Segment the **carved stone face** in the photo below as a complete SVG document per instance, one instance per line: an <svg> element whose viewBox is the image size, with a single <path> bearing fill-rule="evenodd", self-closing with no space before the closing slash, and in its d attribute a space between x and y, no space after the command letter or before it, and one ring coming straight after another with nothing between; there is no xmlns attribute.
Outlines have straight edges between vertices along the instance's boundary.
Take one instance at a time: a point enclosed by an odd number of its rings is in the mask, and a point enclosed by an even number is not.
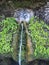
<svg viewBox="0 0 49 65"><path fill-rule="evenodd" d="M30 18L34 16L34 14L33 10L29 9L25 9L21 8L20 9L16 9L14 13L14 17L18 23L21 23L22 21L28 23L30 19Z"/></svg>

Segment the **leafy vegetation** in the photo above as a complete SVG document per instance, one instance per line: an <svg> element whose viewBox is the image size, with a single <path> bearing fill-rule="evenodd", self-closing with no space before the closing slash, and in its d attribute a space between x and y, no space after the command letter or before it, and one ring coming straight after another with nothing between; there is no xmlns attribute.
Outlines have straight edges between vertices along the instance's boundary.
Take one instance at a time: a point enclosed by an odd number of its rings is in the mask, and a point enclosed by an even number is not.
<svg viewBox="0 0 49 65"><path fill-rule="evenodd" d="M13 50L12 46L11 48L12 36L15 32L16 33L17 28L17 24L14 18L7 18L1 22L0 23L0 52L1 54L6 53L12 52Z"/></svg>
<svg viewBox="0 0 49 65"><path fill-rule="evenodd" d="M31 18L28 28L28 29L30 33L31 39L32 37L32 41L34 48L34 55L33 53L34 57L39 58L49 58L49 26L41 20L40 19L40 23L37 19L35 22L34 18Z"/></svg>

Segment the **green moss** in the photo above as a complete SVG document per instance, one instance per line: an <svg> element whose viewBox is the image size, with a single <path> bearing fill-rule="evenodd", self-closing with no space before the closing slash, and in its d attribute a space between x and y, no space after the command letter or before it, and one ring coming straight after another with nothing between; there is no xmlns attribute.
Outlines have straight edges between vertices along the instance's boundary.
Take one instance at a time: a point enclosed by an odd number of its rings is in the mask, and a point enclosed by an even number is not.
<svg viewBox="0 0 49 65"><path fill-rule="evenodd" d="M43 23L45 22L41 20L40 23L37 19L35 22L33 17L30 21L28 29L30 33L31 39L32 37L32 42L34 46L34 55L33 53L34 57L39 58L49 58L49 26L45 23Z"/></svg>
<svg viewBox="0 0 49 65"><path fill-rule="evenodd" d="M1 30L0 31L0 54L7 53L9 53L13 51L13 48L11 46L12 40L12 36L15 32L16 33L17 28L17 24L14 18L7 18L1 22L0 23Z"/></svg>

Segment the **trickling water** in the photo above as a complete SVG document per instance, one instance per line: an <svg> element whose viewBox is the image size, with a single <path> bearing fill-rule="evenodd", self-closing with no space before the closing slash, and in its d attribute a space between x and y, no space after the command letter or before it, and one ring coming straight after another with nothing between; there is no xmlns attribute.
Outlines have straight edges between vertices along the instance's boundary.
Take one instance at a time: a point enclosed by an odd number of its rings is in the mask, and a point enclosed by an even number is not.
<svg viewBox="0 0 49 65"><path fill-rule="evenodd" d="M22 46L22 42L23 38L22 40L23 30L23 22L21 25L22 30L21 28L21 36L20 41L19 52L19 65L21 65L21 56Z"/></svg>

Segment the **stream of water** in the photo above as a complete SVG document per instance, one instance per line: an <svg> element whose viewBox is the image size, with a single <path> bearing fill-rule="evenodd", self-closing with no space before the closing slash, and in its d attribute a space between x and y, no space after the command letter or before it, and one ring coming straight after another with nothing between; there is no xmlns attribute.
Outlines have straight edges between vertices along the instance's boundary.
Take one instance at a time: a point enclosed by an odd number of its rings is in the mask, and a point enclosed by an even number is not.
<svg viewBox="0 0 49 65"><path fill-rule="evenodd" d="M21 25L21 32L20 41L19 52L19 65L21 65L21 55L22 47L22 43L23 37L22 39L23 31L23 22Z"/></svg>

